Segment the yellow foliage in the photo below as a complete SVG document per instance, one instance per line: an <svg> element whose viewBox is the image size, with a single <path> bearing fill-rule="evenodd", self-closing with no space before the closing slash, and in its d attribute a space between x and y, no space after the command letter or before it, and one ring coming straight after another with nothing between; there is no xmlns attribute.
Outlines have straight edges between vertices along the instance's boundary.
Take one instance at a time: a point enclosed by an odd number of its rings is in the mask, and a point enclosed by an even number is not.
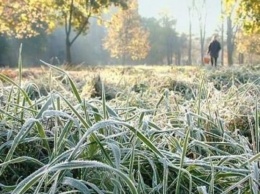
<svg viewBox="0 0 260 194"><path fill-rule="evenodd" d="M137 0L131 0L127 10L120 9L118 13L113 16L109 27L108 28L108 34L104 41L104 48L110 52L111 57L117 58L137 60L140 59L144 59L147 55L150 48L148 40L149 34L141 25L140 18L137 7L138 7Z"/></svg>
<svg viewBox="0 0 260 194"><path fill-rule="evenodd" d="M108 6L113 5L121 5L125 4L125 1L117 0L97 0L93 1L77 0L0 0L0 33L2 33L19 38L29 37L37 35L41 31L49 32L55 29L56 25L64 25L66 22L69 28L74 28L74 30L82 32L86 32L88 28L88 21L90 17L94 15L98 17L103 11L107 10Z"/></svg>
<svg viewBox="0 0 260 194"><path fill-rule="evenodd" d="M12 36L19 38L29 37L34 36L38 34L39 29L43 28L43 23L48 24L49 22L49 16L54 13L52 7L50 3L54 1L46 0L26 0L12 1L8 1L4 0L0 5L0 16L1 14L0 21L1 25L0 26L0 32Z"/></svg>
<svg viewBox="0 0 260 194"><path fill-rule="evenodd" d="M244 25L244 29L247 33L252 34L256 33L260 33L260 5L259 0L239 0L241 1L233 0L225 0L224 3L225 1L226 10L229 11L231 6L230 5L235 4L235 10L237 18L241 19L242 20Z"/></svg>
<svg viewBox="0 0 260 194"><path fill-rule="evenodd" d="M238 34L236 45L237 45L237 50L241 53L251 54L255 54L260 55L260 34L249 34L251 35L242 32Z"/></svg>

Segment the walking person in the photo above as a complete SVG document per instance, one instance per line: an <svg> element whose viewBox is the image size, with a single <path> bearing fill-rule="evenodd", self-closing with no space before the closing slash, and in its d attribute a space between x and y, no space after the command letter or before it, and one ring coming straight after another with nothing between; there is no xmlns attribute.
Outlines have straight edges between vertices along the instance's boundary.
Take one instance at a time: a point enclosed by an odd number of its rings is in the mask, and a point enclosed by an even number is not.
<svg viewBox="0 0 260 194"><path fill-rule="evenodd" d="M214 35L211 42L210 43L208 47L208 52L206 52L210 55L211 65L216 67L217 65L217 61L219 54L220 49L221 51L221 46L219 41L217 39L217 35Z"/></svg>

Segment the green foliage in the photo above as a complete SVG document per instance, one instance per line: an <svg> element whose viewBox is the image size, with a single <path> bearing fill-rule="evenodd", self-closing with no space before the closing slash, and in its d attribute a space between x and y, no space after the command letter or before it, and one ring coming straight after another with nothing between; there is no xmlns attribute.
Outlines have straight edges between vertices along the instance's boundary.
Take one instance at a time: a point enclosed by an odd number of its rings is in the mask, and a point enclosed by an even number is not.
<svg viewBox="0 0 260 194"><path fill-rule="evenodd" d="M146 59L149 65L150 64L166 63L163 61L166 59L168 65L176 63L176 65L180 65L181 63L181 57L183 52L187 45L187 39L186 35L182 34L180 35L176 32L175 28L176 22L173 18L166 14L162 14L160 19L150 18L144 18L143 17L142 22L145 27L149 32L149 41L151 46L151 50L150 50ZM175 62L173 62L173 58L175 58Z"/></svg>
<svg viewBox="0 0 260 194"><path fill-rule="evenodd" d="M146 60L148 64L162 64L165 56L165 55L164 51L163 53L164 47L162 32L162 28L158 20L154 18L142 18L142 24L149 32L149 40L151 48L147 56Z"/></svg>
<svg viewBox="0 0 260 194"><path fill-rule="evenodd" d="M7 55L10 48L9 47L7 38L5 36L1 36L0 34L0 66L5 65L6 65L8 60L8 56Z"/></svg>

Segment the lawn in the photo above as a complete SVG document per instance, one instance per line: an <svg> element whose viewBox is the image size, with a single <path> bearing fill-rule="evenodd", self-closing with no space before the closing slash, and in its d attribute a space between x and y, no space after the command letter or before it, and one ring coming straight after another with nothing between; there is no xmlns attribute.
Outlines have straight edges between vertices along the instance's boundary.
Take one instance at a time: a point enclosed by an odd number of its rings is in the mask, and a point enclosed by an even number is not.
<svg viewBox="0 0 260 194"><path fill-rule="evenodd" d="M2 69L0 75L0 193L108 193L184 193L197 193L201 194L214 193L259 193L260 172L259 161L260 139L259 122L260 66L230 67L220 67L216 68L196 66L130 66L84 67L71 69L44 64L41 68Z"/></svg>

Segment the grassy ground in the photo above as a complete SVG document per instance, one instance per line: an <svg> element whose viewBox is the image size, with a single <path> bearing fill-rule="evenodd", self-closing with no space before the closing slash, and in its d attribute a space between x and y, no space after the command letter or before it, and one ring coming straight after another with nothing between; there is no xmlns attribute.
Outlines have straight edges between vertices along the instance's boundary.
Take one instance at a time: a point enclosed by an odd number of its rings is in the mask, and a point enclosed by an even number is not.
<svg viewBox="0 0 260 194"><path fill-rule="evenodd" d="M93 67L75 71L66 71L56 67L46 65L41 68L34 69L2 70L0 74L1 83L0 100L0 193L7 193L166 193L259 193L259 153L260 145L259 134L260 70L257 66L225 68L195 67L146 66L128 67Z"/></svg>

